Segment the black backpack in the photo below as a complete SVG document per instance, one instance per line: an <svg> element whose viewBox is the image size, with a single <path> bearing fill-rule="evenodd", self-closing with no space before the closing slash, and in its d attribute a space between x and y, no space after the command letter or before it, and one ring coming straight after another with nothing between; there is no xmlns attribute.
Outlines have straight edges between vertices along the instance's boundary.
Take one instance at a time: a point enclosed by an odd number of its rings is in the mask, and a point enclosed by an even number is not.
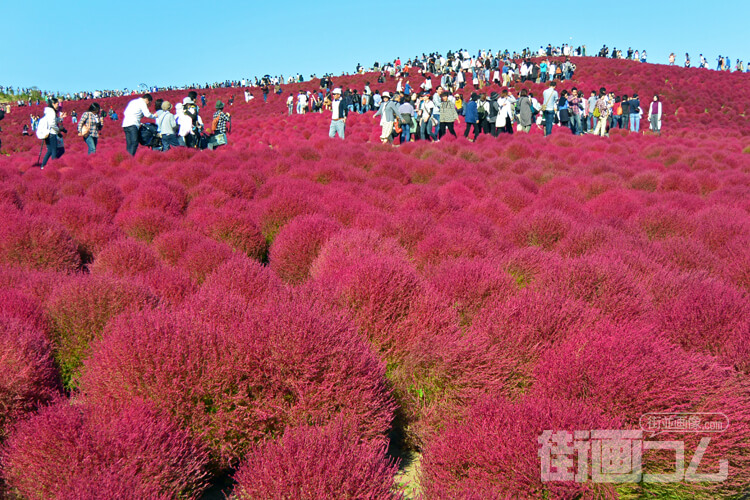
<svg viewBox="0 0 750 500"><path fill-rule="evenodd" d="M159 146L161 142L158 136L158 129L156 124L150 123L145 123L140 127L139 134L139 141L141 145L149 147L155 147Z"/></svg>

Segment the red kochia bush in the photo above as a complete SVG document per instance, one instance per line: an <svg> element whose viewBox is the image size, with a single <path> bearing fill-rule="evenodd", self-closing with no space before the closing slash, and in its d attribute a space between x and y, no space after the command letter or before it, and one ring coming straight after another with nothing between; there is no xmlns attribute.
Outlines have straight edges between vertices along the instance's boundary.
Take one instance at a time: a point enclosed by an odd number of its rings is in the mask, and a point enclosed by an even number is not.
<svg viewBox="0 0 750 500"><path fill-rule="evenodd" d="M135 403L114 410L101 406L78 402L59 401L20 425L9 439L4 455L5 478L11 490L25 498L79 500L90 498L122 498L129 499L158 498L198 498L206 486L206 474L207 453L195 443L167 417L154 410L150 405Z"/></svg>
<svg viewBox="0 0 750 500"><path fill-rule="evenodd" d="M265 240L252 216L246 213L239 212L229 209L204 209L197 211L191 212L188 218L195 226L197 230L217 241L225 243L234 249L240 251L257 260L265 260L267 248Z"/></svg>
<svg viewBox="0 0 750 500"><path fill-rule="evenodd" d="M82 263L78 251L78 245L62 226L39 216L27 217L16 212L4 211L0 215L4 221L0 226L0 262L27 268L63 271L71 271L77 269Z"/></svg>
<svg viewBox="0 0 750 500"><path fill-rule="evenodd" d="M33 411L38 407L47 403L58 393L59 387L58 377L51 355L50 346L43 332L32 323L2 314L0 318L0 396L0 443L4 440L11 426L20 418Z"/></svg>
<svg viewBox="0 0 750 500"><path fill-rule="evenodd" d="M323 215L315 214L297 217L283 227L274 240L270 250L270 265L279 276L289 283L298 283L304 281L309 275L309 269L324 243L341 227L338 223Z"/></svg>
<svg viewBox="0 0 750 500"><path fill-rule="evenodd" d="M42 332L47 331L48 324L40 305L38 301L19 291L9 288L4 288L9 284L3 283L0 279L0 283L3 287L0 291L0 317L11 319L17 319Z"/></svg>
<svg viewBox="0 0 750 500"><path fill-rule="evenodd" d="M531 383L533 370L539 358L545 351L574 334L587 331L598 322L597 313L585 304L550 290L537 291L526 289L508 298L490 303L477 314L469 332L471 350L475 352L477 366L484 364L484 369L465 370L463 382L469 387L480 389L484 386L510 394L524 392Z"/></svg>
<svg viewBox="0 0 750 500"><path fill-rule="evenodd" d="M750 370L750 305L747 296L732 286L700 274L692 273L673 278L671 282L654 284L664 288L655 292L659 303L656 320L660 331L674 342L689 350L710 354L717 356L726 364L746 372Z"/></svg>
<svg viewBox="0 0 750 500"><path fill-rule="evenodd" d="M636 426L641 415L651 412L682 412L697 411L696 406L719 389L729 376L729 371L720 367L712 357L688 352L655 334L652 330L625 324L614 326L601 326L593 331L579 333L550 350L544 355L536 369L537 382L533 391L543 395L583 401L608 415Z"/></svg>
<svg viewBox="0 0 750 500"><path fill-rule="evenodd" d="M148 399L174 416L181 425L209 446L214 459L221 465L237 464L254 440L279 434L289 425L326 422L339 413L356 422L361 434L370 438L380 435L391 425L392 402L384 381L384 368L348 324L334 317L325 317L315 308L300 301L276 302L261 309L248 309L244 300L231 305L232 296L223 292L216 302L221 308L220 312L204 308L172 314L154 311L120 318L96 346L94 354L87 362L81 385L88 396L100 400L108 399L121 403L140 397ZM225 311L236 310L236 317L230 323Z"/></svg>
<svg viewBox="0 0 750 500"><path fill-rule="evenodd" d="M46 308L51 321L51 327L55 358L61 370L63 381L66 386L73 386L83 359L88 355L91 342L100 337L107 323L115 316L126 310L136 310L156 306L156 300L146 288L117 277L106 275L83 275L63 283L55 289L48 300Z"/></svg>
<svg viewBox="0 0 750 500"><path fill-rule="evenodd" d="M132 210L153 209L161 211L167 215L178 216L183 212L187 204L187 198L183 187L176 185L166 185L152 181L141 186L129 194L123 201L122 210Z"/></svg>
<svg viewBox="0 0 750 500"><path fill-rule="evenodd" d="M271 498L284 498L304 500L319 500L333 498L344 498L377 500L398 499L403 497L394 491L394 475L398 467L386 457L384 444L363 440L356 432L342 423L336 422L324 427L305 427L289 429L279 441L264 443L253 448L234 477L237 483L231 498L235 500L248 500Z"/></svg>
<svg viewBox="0 0 750 500"><path fill-rule="evenodd" d="M451 424L426 447L423 458L420 479L424 498L443 500L455 499L480 500L495 498L618 498L610 484L542 481L538 439L544 430L567 431L614 428L608 419L581 403L563 400L525 398L519 404L501 400L482 399L473 405L462 422Z"/></svg>
<svg viewBox="0 0 750 500"><path fill-rule="evenodd" d="M121 239L110 243L96 257L92 267L92 272L97 273L104 273L108 272L118 276L134 276L149 272L157 268L159 264L158 258L153 250L144 244L134 240L128 239Z"/></svg>

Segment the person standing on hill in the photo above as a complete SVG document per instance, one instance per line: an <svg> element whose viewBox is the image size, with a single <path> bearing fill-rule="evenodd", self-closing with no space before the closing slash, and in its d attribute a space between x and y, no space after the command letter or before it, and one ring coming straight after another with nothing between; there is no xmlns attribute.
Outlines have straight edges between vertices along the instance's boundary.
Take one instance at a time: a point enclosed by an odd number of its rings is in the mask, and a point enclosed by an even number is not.
<svg viewBox="0 0 750 500"><path fill-rule="evenodd" d="M391 101L391 97L389 92L382 92L382 101L378 111L374 114L373 118L380 116L381 134L381 142L385 144L393 142L393 133L394 123L397 119L398 115L398 109L394 102Z"/></svg>
<svg viewBox="0 0 750 500"><path fill-rule="evenodd" d="M155 119L156 115L152 114L149 109L149 106L153 100L152 94L145 94L142 96L134 99L129 102L124 111L123 116L122 128L123 128L126 140L126 147L127 151L131 156L135 156L139 143L139 131L141 124L141 119L144 117Z"/></svg>
<svg viewBox="0 0 750 500"><path fill-rule="evenodd" d="M649 106L649 115L650 127L653 132L660 135L661 131L662 104L658 95L654 95L653 100Z"/></svg>
<svg viewBox="0 0 750 500"><path fill-rule="evenodd" d="M39 123L37 130L37 137L43 139L47 148L46 153L41 164L42 170L46 165L50 159L57 159L61 157L64 152L61 145L62 141L60 137L61 133L67 132L65 128L60 126L65 115L64 113L58 114L59 102L57 98L51 98L48 102L47 106L44 110L44 114Z"/></svg>
<svg viewBox="0 0 750 500"><path fill-rule="evenodd" d="M596 102L594 114L598 121L594 130L594 135L598 135L604 137L607 133L607 124L610 113L610 107L608 101L606 90L605 88L600 88L599 97Z"/></svg>
<svg viewBox="0 0 750 500"><path fill-rule="evenodd" d="M221 100L217 100L215 107L216 110L213 116L211 128L212 128L210 138L208 142L208 148L213 150L227 143L227 135L231 130L231 115L224 111L224 104ZM224 139L223 143L218 139Z"/></svg>
<svg viewBox="0 0 750 500"><path fill-rule="evenodd" d="M466 127L464 133L464 137L468 138L471 129L473 126L473 138L468 140L473 141L477 140L480 130L480 126L478 122L478 108L477 103L478 95L474 92L470 95L470 100L464 105L464 116L466 123Z"/></svg>
<svg viewBox="0 0 750 500"><path fill-rule="evenodd" d="M446 129L455 137L457 137L454 127L454 122L458 121L458 114L454 103L449 98L449 93L446 91L441 94L440 115L439 139L445 135Z"/></svg>
<svg viewBox="0 0 750 500"><path fill-rule="evenodd" d="M103 123L100 116L101 109L99 103L92 103L87 112L84 112L78 125L78 133L84 140L88 148L88 155L95 154L98 143L99 131L103 128Z"/></svg>
<svg viewBox="0 0 750 500"><path fill-rule="evenodd" d="M559 96L555 88L557 83L553 80L549 82L549 87L543 93L543 99L542 110L544 115L545 125L545 136L549 136L551 133L555 115L556 108Z"/></svg>
<svg viewBox="0 0 750 500"><path fill-rule="evenodd" d="M640 102L637 94L633 94L633 95L629 102L630 114L629 118L630 124L630 132L639 132L640 126L640 115L641 111L640 106Z"/></svg>
<svg viewBox="0 0 750 500"><path fill-rule="evenodd" d="M181 146L176 132L178 129L175 116L170 111L172 107L171 103L168 101L163 101L161 107L161 113L158 113L157 124L158 132L161 136L162 142L162 151L167 151L171 148Z"/></svg>
<svg viewBox="0 0 750 500"><path fill-rule="evenodd" d="M349 111L347 99L342 99L342 92L340 88L335 88L332 93L331 105L332 117L331 123L329 129L329 137L334 138L338 134L343 141L345 137L345 129L346 119Z"/></svg>

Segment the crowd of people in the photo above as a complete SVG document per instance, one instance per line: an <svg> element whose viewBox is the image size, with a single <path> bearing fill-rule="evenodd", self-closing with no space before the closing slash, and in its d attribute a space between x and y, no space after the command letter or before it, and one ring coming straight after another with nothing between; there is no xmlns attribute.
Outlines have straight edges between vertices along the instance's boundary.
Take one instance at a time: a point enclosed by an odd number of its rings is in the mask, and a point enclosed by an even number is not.
<svg viewBox="0 0 750 500"><path fill-rule="evenodd" d="M220 99L215 102L215 110L210 125L206 127L199 113L201 108L197 105L198 95L197 91L190 91L183 101L174 105L174 113L172 113L173 104L162 99L154 99L149 92L131 100L123 112L122 127L125 138L125 149L131 156L135 155L140 144L162 152L177 147L214 149L227 144L227 135L231 130L231 114L224 111L225 105ZM53 97L48 100L42 118L32 117L31 128L43 142L42 149L46 146L46 152L39 166L43 169L49 161L62 157L65 151L63 135L69 133L63 124L67 114L62 111L62 102ZM77 125L77 135L87 144L88 154L94 154L97 149L99 136L107 117L117 116L113 111L105 112L97 102L93 102L80 118L76 117L71 120ZM155 123L141 123L144 118L154 119ZM24 125L25 135L28 135L28 125ZM207 104L203 94L202 105Z"/></svg>
<svg viewBox="0 0 750 500"><path fill-rule="evenodd" d="M516 98L508 88L488 94L473 91L465 101L460 93L452 93L453 89L438 87L435 92L423 91L418 93L388 92L370 94L366 89L362 96L373 98L374 118L378 119L381 130L380 138L383 144L391 144L422 140L438 142L447 132L457 137L455 127L460 115L464 117L465 128L463 136L474 142L481 133L496 137L502 134L512 134L516 131L528 133L534 125L544 130L544 136L550 135L556 126L569 128L573 135L592 134L605 137L611 129L625 129L635 133L641 132L641 119L646 114L651 132L660 134L663 109L660 97L655 95L650 103L642 105L638 94L618 96L604 88L592 90L588 99L575 87L570 91L556 92L557 81L551 80L540 101L526 89L522 89ZM325 99L330 102L331 121L329 136L344 139L346 117L353 112L363 113L369 111L366 105L357 106L352 99L353 93L336 88Z"/></svg>
<svg viewBox="0 0 750 500"><path fill-rule="evenodd" d="M194 89L238 88L247 89L268 86L272 87L275 93L280 93L280 86L284 84L301 83L306 80L301 73L286 77L279 75L274 76L267 74L261 77L245 78L209 83L159 87L141 85L141 89L103 90L89 90L70 93L63 93L27 88L0 85L0 94L17 95L16 106L30 106L35 103L38 105L52 97L65 101L92 100L111 97L118 97L137 94L145 91L153 93L163 91ZM449 52L445 57L437 52L414 57L404 62L406 67L432 65L437 68L443 67L447 60L459 58L463 61L480 59L510 59L514 60L545 57L590 57L585 44L577 47L567 44L555 45L549 44L533 50L528 47L520 51L501 50L494 53L490 50L479 50L473 59L465 49ZM647 51L629 48L625 51L604 45L594 56L647 62ZM750 72L750 66L737 59L734 65L729 57L719 55L717 59L717 70L725 71ZM384 67L395 66L395 62L382 64L376 61L371 67L366 68L360 64L356 64L355 73L381 71ZM701 53L696 67L709 68L708 60ZM671 53L668 60L670 65L677 65L675 53ZM692 67L690 56L686 52L684 66ZM317 79L317 75L311 74L309 80ZM31 99L32 94L42 97ZM330 77L330 74L324 74L322 78ZM26 95L24 100L19 98Z"/></svg>

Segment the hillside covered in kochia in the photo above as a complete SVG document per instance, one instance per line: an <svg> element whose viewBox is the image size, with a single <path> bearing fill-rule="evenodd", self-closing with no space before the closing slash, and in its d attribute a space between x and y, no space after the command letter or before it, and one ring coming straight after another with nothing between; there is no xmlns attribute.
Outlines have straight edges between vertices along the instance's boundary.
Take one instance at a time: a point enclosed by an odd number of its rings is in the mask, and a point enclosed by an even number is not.
<svg viewBox="0 0 750 500"><path fill-rule="evenodd" d="M235 479L234 498L399 498L396 468L385 451L388 435L420 460L407 495L425 498L629 498L642 494L705 498L743 496L750 481L750 86L746 75L583 57L573 78L557 88L605 89L621 94L661 95L664 107L662 136L613 130L608 138L574 135L558 126L547 139L534 127L532 133L405 144L398 148L379 144L380 128L371 113L348 118L346 141L328 139L329 113L286 116L286 96L319 87L316 82L283 86L283 93L245 103L240 89L206 89L205 121L216 100L235 96L229 144L215 151L139 151L134 159L127 155L120 123L107 121L96 154L87 157L82 140L69 134L65 155L42 170L34 168L40 141L19 136L33 108L15 108L2 123L4 156L0 156L0 452L0 491L26 498L199 498L210 484L229 475ZM538 439L545 431L638 430L643 414L666 412L724 414L731 424L725 432L713 434L698 473L714 473L728 460L728 479L714 483L625 484L543 481ZM334 77L334 86L394 91L395 81L377 85L372 74ZM674 456L644 453L644 472L667 473L674 468ZM684 440L688 461L704 434L662 434L650 440ZM129 97L98 101L121 115ZM65 102L62 110L83 112L91 102ZM175 103L187 92L154 93ZM518 83L539 95L544 85Z"/></svg>

